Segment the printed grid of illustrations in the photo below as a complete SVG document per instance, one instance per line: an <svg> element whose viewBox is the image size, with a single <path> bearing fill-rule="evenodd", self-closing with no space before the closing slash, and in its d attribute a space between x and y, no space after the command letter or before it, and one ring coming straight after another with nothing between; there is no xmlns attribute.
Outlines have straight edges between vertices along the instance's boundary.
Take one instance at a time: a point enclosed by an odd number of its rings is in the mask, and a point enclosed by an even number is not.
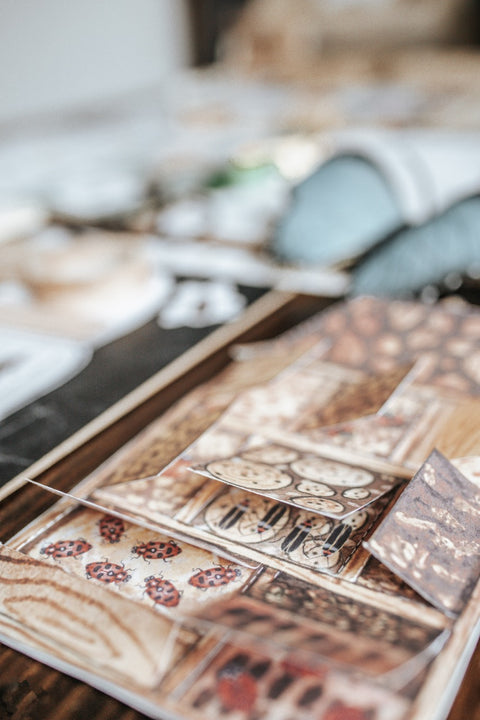
<svg viewBox="0 0 480 720"><path fill-rule="evenodd" d="M102 585L108 585L125 595L175 617L178 611L190 603L210 603L225 593L232 594L232 588L246 583L252 573L252 569L238 564L228 563L214 554L190 544L178 542L170 538L124 521L117 517L85 508L77 508L22 549L33 557L46 560L70 572Z"/></svg>
<svg viewBox="0 0 480 720"><path fill-rule="evenodd" d="M208 384L180 403L185 415L173 416L172 428L178 429L184 450L165 467L159 467L163 434L161 420L118 456L126 465L115 458L86 481L101 511L78 508L39 521L12 542L25 554L139 604L181 626L189 617L194 634L159 683L166 707L192 720L228 713L235 719L298 718L380 720L405 718L430 663L446 641L457 605L439 602L421 581L412 582L416 558L405 555L406 571L386 559L390 527L403 496L408 497L410 466L467 411L463 404L480 377L474 338L480 335L479 314L429 308L366 298L333 310L306 326L308 332L323 330L319 344L305 343L305 329L261 346L257 359L255 346L240 375L283 347L293 363L278 362L279 375L264 374L265 382L248 390L248 382ZM467 602L477 577L474 572L455 574L462 603ZM462 461L467 477L480 475L473 457ZM476 494L462 494L462 502L475 514ZM346 584L342 577L351 562L358 569ZM294 346L301 342L309 349L300 357ZM429 428L428 437L418 444L420 428ZM419 470L421 478L429 478L428 462ZM450 439L453 452L466 444ZM444 458L448 473L461 474ZM447 521L443 542L452 541ZM475 560L479 555L478 545L470 545ZM430 554L436 562L441 542ZM134 467L149 469L149 474L135 473ZM386 565L364 550L371 549ZM467 447L476 450L476 437Z"/></svg>
<svg viewBox="0 0 480 720"><path fill-rule="evenodd" d="M179 711L190 720L228 715L234 718L249 720L256 718L287 720L292 717L308 720L313 717L323 720L344 720L351 717L360 720L399 720L404 717L409 705L408 700L375 684L358 680L333 669L327 664L313 669L292 663L286 654L270 655L257 649L227 643L219 646L200 674L194 673L183 682L176 697ZM206 656L202 651L199 661Z"/></svg>
<svg viewBox="0 0 480 720"><path fill-rule="evenodd" d="M444 641L443 621L440 617L438 626L425 624L418 619L409 619L367 603L355 596L332 593L331 588L315 586L285 573L262 569L251 582L234 597L194 610L196 616L211 622L213 626L223 625L241 637L277 645L290 651L290 657L314 667L325 658L334 665L381 677L384 684L406 684L412 671L416 672L432 658ZM405 664L414 659L413 668Z"/></svg>
<svg viewBox="0 0 480 720"><path fill-rule="evenodd" d="M291 504L296 507L308 509L339 520L362 509L392 489L401 482L401 478L368 470L321 457L317 454L302 452L288 446L266 443L224 459L214 460L203 465L194 465L192 469L212 479L217 480Z"/></svg>
<svg viewBox="0 0 480 720"><path fill-rule="evenodd" d="M216 552L220 547L244 559L248 563L287 563L293 572L297 566L313 571L337 574L345 567L385 509L389 495L342 519L336 519L292 506L258 494L253 494L212 481L204 485L191 503L169 518L162 488L167 478L163 474L157 483L152 479L139 482L142 502L136 494L136 506L128 500L132 495L132 488L112 487L94 493L96 500L118 510L128 509L140 518L155 522L164 527L168 525L182 536L190 535L210 545ZM190 476L202 477L186 469L187 483ZM173 468L178 480L177 468L174 463ZM123 496L121 489L128 491Z"/></svg>
<svg viewBox="0 0 480 720"><path fill-rule="evenodd" d="M320 353L323 360L372 375L387 372L420 358L427 359L416 382L423 386L432 386L444 391L450 391L456 396L480 396L480 314L462 301L442 302L432 305L402 301L388 301L372 297L360 297L326 310L272 341L259 343L257 351L254 346L247 350L250 358L270 355L274 357L300 349L314 349L321 337Z"/></svg>

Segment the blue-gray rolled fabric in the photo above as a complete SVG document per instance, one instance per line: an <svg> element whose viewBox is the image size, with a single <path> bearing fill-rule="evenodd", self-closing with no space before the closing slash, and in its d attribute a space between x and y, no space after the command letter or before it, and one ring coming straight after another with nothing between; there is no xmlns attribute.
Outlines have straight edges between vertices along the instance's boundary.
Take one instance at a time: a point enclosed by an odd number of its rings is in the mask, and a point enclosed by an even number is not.
<svg viewBox="0 0 480 720"><path fill-rule="evenodd" d="M448 287L448 277L479 273L480 267L480 197L471 197L456 204L440 215L420 226L402 230L373 250L357 265L352 274L352 294L373 294L387 296L405 296L419 293L427 286L441 286L446 283Z"/></svg>
<svg viewBox="0 0 480 720"><path fill-rule="evenodd" d="M311 175L294 189L290 207L280 222L271 241L271 251L282 260L303 264L312 263L328 266L347 263L365 252L404 225L401 208L393 191L379 169L373 164L358 156L341 155L335 157L321 166Z"/></svg>

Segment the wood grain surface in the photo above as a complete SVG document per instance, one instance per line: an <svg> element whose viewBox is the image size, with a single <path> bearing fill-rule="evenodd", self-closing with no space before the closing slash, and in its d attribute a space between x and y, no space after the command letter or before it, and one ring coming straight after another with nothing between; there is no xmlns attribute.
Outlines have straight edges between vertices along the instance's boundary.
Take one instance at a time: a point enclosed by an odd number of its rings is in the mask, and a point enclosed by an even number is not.
<svg viewBox="0 0 480 720"><path fill-rule="evenodd" d="M181 640L171 645L175 630L173 623L146 607L133 604L120 595L67 573L60 568L34 559L3 545L0 549L0 632L79 667L96 671L114 681L143 688L155 688L169 666L183 650Z"/></svg>
<svg viewBox="0 0 480 720"><path fill-rule="evenodd" d="M480 455L480 401L477 399L472 399L460 403L450 416L435 439L435 446L441 453L450 458L458 458L470 456Z"/></svg>

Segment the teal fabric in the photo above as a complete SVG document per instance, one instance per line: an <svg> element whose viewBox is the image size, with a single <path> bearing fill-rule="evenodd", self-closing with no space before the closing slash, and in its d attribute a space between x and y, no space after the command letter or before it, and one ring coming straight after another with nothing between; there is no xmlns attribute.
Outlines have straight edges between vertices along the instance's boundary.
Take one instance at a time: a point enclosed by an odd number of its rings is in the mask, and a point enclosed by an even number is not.
<svg viewBox="0 0 480 720"><path fill-rule="evenodd" d="M460 276L480 271L480 197L472 197L456 204L442 214L421 226L401 231L371 252L353 271L352 294L373 294L387 296L404 296L418 293L428 285L441 286L453 274Z"/></svg>
<svg viewBox="0 0 480 720"><path fill-rule="evenodd" d="M402 214L394 193L378 169L363 158L345 155L336 157L326 163L294 189L290 207L276 229L271 248L274 254L282 260L304 264L313 263L328 266L347 262L357 257L398 229L403 225Z"/></svg>

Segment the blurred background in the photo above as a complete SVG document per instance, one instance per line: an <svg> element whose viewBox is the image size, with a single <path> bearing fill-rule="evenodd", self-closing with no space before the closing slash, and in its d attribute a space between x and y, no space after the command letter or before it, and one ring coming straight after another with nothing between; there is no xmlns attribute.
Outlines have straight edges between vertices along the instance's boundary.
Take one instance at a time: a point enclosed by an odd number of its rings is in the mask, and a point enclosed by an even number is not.
<svg viewBox="0 0 480 720"><path fill-rule="evenodd" d="M363 294L413 298L431 304L445 297L478 303L480 295L480 63L480 2L476 0L155 0L86 0L80 5L53 0L0 0L0 399L0 482L5 482L210 332L239 315L245 307L271 288L312 294L333 299Z"/></svg>

